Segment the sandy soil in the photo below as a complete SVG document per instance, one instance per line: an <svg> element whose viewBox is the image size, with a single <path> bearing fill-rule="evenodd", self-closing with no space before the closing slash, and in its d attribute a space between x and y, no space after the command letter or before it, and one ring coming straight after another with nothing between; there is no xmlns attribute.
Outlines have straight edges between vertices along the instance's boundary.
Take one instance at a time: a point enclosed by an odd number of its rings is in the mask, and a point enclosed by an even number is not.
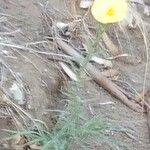
<svg viewBox="0 0 150 150"><path fill-rule="evenodd" d="M28 92L25 98L25 105L21 106L34 117L47 123L50 128L53 124L53 114L45 113L45 109L52 108L57 108L62 106L61 102L59 102L60 99L59 92L61 85L60 79L60 75L55 64L51 61L47 59L47 56L40 55L40 58L37 55L20 50L12 49L5 47L0 47L1 49L9 52L10 57L8 57L2 53L0 55L0 59L3 59L7 65L13 72L18 73L23 85ZM131 110L116 99L111 96L105 91L100 87L92 81L90 81L85 83L85 86L83 90L83 94L85 95L85 99L87 99L87 106L91 106L94 115L98 114L102 114L108 121L116 123L125 128L131 129L133 131L132 136L127 134L115 131L112 135L117 141L121 140L120 141L127 145L130 150L149 150L150 148L148 130L146 116L135 112ZM16 36L0 36L1 38L5 37L4 38L18 44L24 44L30 41L39 41L43 40L42 32L41 28L42 24L41 13L39 6L39 3L44 4L45 0L0 0L0 16L2 16L1 13L7 14L15 17L16 19L7 16L9 22L11 22L16 29L20 28L22 32L14 35ZM133 31L129 31L130 41L125 38L124 35L119 35L121 40L122 45L124 52L128 52L134 56L141 59L141 63L134 65L120 63L114 61L115 67L119 68L120 74L119 79L128 83L135 89L140 92L143 86L143 82L145 63L145 56L143 40L138 30ZM66 21L70 19L69 8L70 10L69 4L67 0L50 0L48 6L53 16L61 21ZM3 118L3 112L0 118L0 128L3 129L8 128L6 129L14 128L15 124L11 124L11 119L8 117ZM9 74L11 73L4 69L1 64L1 71L3 68L5 74L8 78L4 86L9 91L16 79ZM147 89L150 89L150 70L147 77ZM0 137L1 139L8 136L4 132L0 132ZM106 105L100 105L105 102L112 102L112 104ZM110 149L102 145L103 146L97 149L104 149L108 150ZM119 150L126 150L126 147L120 147ZM55 51L53 47L52 48L50 44L50 51ZM42 51L42 47L38 47L41 51ZM114 36L112 33L111 35L112 39ZM0 93L2 98L3 93ZM89 114L91 113L89 109Z"/></svg>

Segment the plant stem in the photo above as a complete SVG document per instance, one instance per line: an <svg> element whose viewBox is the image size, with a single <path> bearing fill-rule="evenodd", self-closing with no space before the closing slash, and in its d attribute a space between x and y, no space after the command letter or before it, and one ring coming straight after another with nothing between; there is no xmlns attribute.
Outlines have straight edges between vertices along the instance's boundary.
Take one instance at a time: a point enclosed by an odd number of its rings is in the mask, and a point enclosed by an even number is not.
<svg viewBox="0 0 150 150"><path fill-rule="evenodd" d="M82 75L84 70L86 67L86 66L95 54L97 50L97 48L96 48L101 39L103 34L105 31L107 26L105 25L101 26L99 25L98 31L96 35L96 38L94 43L88 42L91 44L88 44L88 48L86 49L88 49L88 53L84 60L83 61L81 65L81 69L80 67L78 78L81 79L81 75ZM101 28L102 27L104 28Z"/></svg>

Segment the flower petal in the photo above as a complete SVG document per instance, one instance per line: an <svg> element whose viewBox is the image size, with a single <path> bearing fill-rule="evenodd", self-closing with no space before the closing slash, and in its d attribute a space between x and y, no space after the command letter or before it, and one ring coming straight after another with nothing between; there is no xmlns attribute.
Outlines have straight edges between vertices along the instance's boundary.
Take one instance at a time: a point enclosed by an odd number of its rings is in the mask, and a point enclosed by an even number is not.
<svg viewBox="0 0 150 150"><path fill-rule="evenodd" d="M98 21L102 23L111 23L118 22L124 19L127 13L128 7L128 3L124 0L95 0L92 6L91 11L92 14L94 18Z"/></svg>

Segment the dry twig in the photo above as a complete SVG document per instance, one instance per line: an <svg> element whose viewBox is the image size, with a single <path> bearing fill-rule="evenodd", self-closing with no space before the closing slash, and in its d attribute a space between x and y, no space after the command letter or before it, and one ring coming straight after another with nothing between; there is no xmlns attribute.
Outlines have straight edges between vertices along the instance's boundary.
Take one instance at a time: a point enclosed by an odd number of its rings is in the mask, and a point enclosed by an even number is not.
<svg viewBox="0 0 150 150"><path fill-rule="evenodd" d="M104 88L106 90L112 95L121 101L126 105L133 110L138 112L142 112L143 111L141 107L141 106L136 103L133 103L135 102L129 100L121 91L121 88L117 86L117 85L107 78L101 74L97 68L94 68L96 67L89 63L86 65L86 69L89 74L90 74L94 81ZM59 39L56 40L56 41L58 45L63 51L69 55L74 57L76 60L76 62L80 64L83 60L84 58L76 51L70 46L66 43Z"/></svg>

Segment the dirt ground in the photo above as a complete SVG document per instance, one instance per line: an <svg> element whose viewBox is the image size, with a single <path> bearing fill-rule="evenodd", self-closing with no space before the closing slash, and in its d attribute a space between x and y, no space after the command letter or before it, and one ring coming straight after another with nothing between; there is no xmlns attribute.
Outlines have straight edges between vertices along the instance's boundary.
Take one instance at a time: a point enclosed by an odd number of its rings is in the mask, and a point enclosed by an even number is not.
<svg viewBox="0 0 150 150"><path fill-rule="evenodd" d="M62 84L60 73L56 68L58 67L54 62L47 59L48 55L37 55L34 53L30 53L19 49L2 46L0 45L1 50L0 57L8 67L1 66L1 76L3 76L7 79L3 79L3 86L8 93L15 82L18 81L22 84L22 90L28 94L23 95L25 101L15 101L36 119L45 121L51 128L53 124L53 114L46 113L45 110L51 108L55 109L63 106L63 103L59 94ZM120 125L122 127L127 128L133 131L131 135L117 131L111 134L117 141L120 141L127 145L130 150L149 150L150 148L146 114L140 114L133 111L116 99L110 95L93 81L86 81L83 92L88 105L92 111L93 115L102 114L107 120ZM28 44L32 41L43 41L42 28L42 23L40 5L46 4L46 0L0 0L0 17L5 16L7 20L6 25L0 27L0 31L5 28L8 31L9 27L13 30L20 29L20 32L16 33L12 36L2 35L0 33L0 41L5 43L9 40L10 42L22 45ZM143 86L144 71L146 62L145 59L145 54L143 40L141 35L137 29L128 32L130 41L123 35L119 34L121 41L122 45L121 45L125 52L128 52L136 58L141 60L141 62L134 65L126 64L116 61L114 61L114 68L119 68L120 75L118 79L127 83L138 91L141 91ZM47 4L49 9L54 17L60 21L68 21L71 17L69 11L70 11L69 0L50 0ZM9 129L14 128L15 124L11 125L11 119L6 115L9 111L4 111L3 105L0 111L1 114L0 119L0 129ZM146 90L150 89L150 70L148 70ZM4 131L0 131L0 140L8 136ZM51 52L55 52L55 47L48 45ZM100 149L110 150L108 148L103 145ZM118 150L126 150L126 147L119 147ZM35 47L41 51L42 51L42 47ZM110 34L111 38L115 38L113 34ZM150 22L149 18L147 16L146 20ZM102 105L108 102L112 104ZM15 73L12 77L11 71ZM1 99L3 96L3 92L1 92ZM90 109L88 113L92 113ZM92 149L97 149L93 147Z"/></svg>

